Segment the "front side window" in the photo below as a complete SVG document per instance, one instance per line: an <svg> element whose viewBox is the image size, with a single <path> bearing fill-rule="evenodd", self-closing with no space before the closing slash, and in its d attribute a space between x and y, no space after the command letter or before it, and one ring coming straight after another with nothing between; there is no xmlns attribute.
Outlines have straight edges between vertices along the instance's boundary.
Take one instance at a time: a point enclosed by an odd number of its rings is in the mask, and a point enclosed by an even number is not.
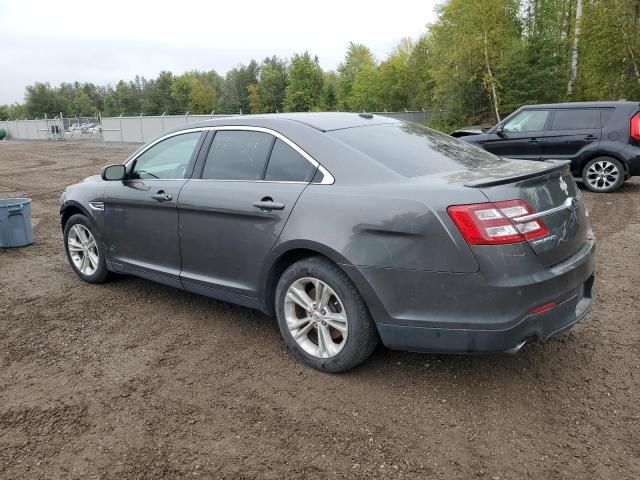
<svg viewBox="0 0 640 480"><path fill-rule="evenodd" d="M600 111L597 109L576 109L572 110L556 110L551 127L553 131L564 130L596 129L600 127Z"/></svg>
<svg viewBox="0 0 640 480"><path fill-rule="evenodd" d="M266 163L275 139L272 135L263 132L247 131L228 131L224 130L216 132L212 145L208 153L202 176L203 179L235 180L262 180Z"/></svg>
<svg viewBox="0 0 640 480"><path fill-rule="evenodd" d="M137 179L181 179L185 178L186 172L194 150L201 136L202 132L193 132L174 136L160 142L146 151L136 159L135 164L133 168L131 177Z"/></svg>
<svg viewBox="0 0 640 480"><path fill-rule="evenodd" d="M503 128L504 132L518 133L519 132L530 132L543 131L549 114L549 110L524 110L518 114L513 118L506 122Z"/></svg>
<svg viewBox="0 0 640 480"><path fill-rule="evenodd" d="M271 154L266 171L265 180L270 181L283 181L302 182L309 181L315 167L306 159L295 150L280 139L277 139Z"/></svg>

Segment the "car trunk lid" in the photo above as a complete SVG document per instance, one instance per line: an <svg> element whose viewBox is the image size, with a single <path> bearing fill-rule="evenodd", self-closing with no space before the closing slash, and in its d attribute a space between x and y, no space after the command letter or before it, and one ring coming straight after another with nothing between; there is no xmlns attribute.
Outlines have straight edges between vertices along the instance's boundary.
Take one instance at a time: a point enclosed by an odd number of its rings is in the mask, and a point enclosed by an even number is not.
<svg viewBox="0 0 640 480"><path fill-rule="evenodd" d="M537 172L529 170L518 173L489 176L484 179L477 178L464 184L480 189L491 202L497 202L518 199L525 201L533 211L531 215L524 215L513 219L514 223L520 223L537 218L543 221L549 232L543 237L527 240L531 247L545 266L550 267L566 259L578 251L585 242L591 231L587 212L582 200L582 196L570 172L568 162L528 162L541 167Z"/></svg>

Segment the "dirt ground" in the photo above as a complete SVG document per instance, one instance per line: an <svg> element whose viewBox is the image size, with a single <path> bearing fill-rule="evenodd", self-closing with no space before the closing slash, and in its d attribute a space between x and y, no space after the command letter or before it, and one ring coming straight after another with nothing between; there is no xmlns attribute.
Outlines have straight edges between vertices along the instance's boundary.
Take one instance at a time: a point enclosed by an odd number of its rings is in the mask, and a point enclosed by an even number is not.
<svg viewBox="0 0 640 480"><path fill-rule="evenodd" d="M83 283L66 263L58 214L58 197L66 185L98 172L102 165L122 161L135 146L70 142L4 142L0 142L0 197L28 196L33 199L34 244L27 248L0 251L0 478L291 478L634 479L640 475L640 180L629 181L620 192L603 196L584 192L599 243L594 309L587 319L566 335L543 345L527 345L518 355L452 356L399 353L380 348L365 365L342 375L323 374L301 365L287 351L273 319L259 313L134 278L121 278L100 287Z"/></svg>

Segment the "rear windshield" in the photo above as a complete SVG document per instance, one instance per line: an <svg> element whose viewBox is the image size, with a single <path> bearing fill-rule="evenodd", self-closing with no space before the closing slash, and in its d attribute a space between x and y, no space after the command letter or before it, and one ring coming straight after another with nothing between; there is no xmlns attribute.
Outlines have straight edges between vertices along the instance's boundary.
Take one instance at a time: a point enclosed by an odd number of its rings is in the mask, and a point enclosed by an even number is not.
<svg viewBox="0 0 640 480"><path fill-rule="evenodd" d="M444 134L416 124L400 123L375 125L363 127L342 129L328 132L328 134L357 150L397 173L406 177L414 177L469 168L478 168L495 166L501 159L479 148Z"/></svg>

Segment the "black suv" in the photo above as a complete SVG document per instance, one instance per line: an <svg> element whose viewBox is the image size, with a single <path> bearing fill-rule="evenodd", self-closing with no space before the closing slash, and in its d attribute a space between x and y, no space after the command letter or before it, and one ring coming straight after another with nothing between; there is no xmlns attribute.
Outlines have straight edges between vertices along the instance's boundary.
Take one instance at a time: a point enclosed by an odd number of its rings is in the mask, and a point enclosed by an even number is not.
<svg viewBox="0 0 640 480"><path fill-rule="evenodd" d="M624 181L635 175L640 175L640 103L625 101L610 102L586 102L523 106L498 124L485 131L463 129L452 133L453 137L458 137L467 142L477 145L494 154L505 157L533 160L562 159L571 160L572 175L582 178L586 189L597 192L612 192L619 188Z"/></svg>

